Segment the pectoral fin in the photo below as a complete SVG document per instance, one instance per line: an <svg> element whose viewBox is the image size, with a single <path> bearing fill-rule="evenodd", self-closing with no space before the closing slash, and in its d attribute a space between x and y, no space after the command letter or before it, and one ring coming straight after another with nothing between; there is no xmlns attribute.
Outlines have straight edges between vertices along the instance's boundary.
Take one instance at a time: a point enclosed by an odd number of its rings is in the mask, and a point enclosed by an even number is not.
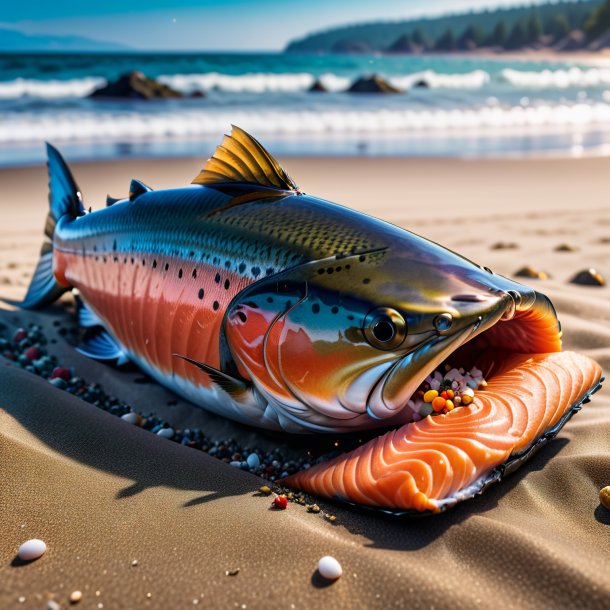
<svg viewBox="0 0 610 610"><path fill-rule="evenodd" d="M250 391L251 387L249 383L245 381L227 374L215 368L179 354L172 354L196 366L207 374L212 382L232 397L237 400L241 398Z"/></svg>

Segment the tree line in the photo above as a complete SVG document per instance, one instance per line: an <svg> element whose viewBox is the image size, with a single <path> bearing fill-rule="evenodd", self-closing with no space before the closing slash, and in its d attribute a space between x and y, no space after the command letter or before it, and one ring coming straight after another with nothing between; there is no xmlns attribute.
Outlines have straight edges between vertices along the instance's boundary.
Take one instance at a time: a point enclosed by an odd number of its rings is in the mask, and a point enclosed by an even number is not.
<svg viewBox="0 0 610 610"><path fill-rule="evenodd" d="M586 41L590 42L608 33L610 29L610 0L606 0L595 9L584 23L572 19L569 13L558 12L546 21L542 20L538 12L534 9L529 16L518 21L510 28L505 20L500 19L490 31L486 32L482 26L475 24L468 25L458 36L450 26L437 38L433 40L428 37L421 28L416 28L411 34L407 33L400 36L389 48L388 52L395 52L419 50L426 51L436 50L441 51L468 50L484 47L489 47L513 50L542 44L551 45L562 40L572 32L582 29Z"/></svg>
<svg viewBox="0 0 610 610"><path fill-rule="evenodd" d="M411 52L468 50L483 47L511 50L532 46L552 46L569 37L579 40L583 46L605 34L610 28L610 0L560 0L541 4L520 6L392 22L374 22L341 26L313 33L290 43L286 50L290 52L308 53L381 52Z"/></svg>

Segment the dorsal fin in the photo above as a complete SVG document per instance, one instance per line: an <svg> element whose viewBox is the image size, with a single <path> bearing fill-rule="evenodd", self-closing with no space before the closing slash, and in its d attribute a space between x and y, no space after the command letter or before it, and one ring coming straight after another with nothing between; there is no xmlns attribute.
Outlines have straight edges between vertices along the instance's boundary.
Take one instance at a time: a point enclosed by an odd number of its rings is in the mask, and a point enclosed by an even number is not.
<svg viewBox="0 0 610 610"><path fill-rule="evenodd" d="M298 187L276 160L272 157L256 139L238 127L233 125L231 135L225 135L221 144L192 183L206 185L233 183L243 183L272 188L291 191L298 191Z"/></svg>
<svg viewBox="0 0 610 610"><path fill-rule="evenodd" d="M132 179L129 189L129 200L133 201L141 195L145 193L150 192L153 190L142 182L136 179Z"/></svg>
<svg viewBox="0 0 610 610"><path fill-rule="evenodd" d="M106 206L109 207L121 200L122 199L111 197L113 196L107 195L106 200Z"/></svg>

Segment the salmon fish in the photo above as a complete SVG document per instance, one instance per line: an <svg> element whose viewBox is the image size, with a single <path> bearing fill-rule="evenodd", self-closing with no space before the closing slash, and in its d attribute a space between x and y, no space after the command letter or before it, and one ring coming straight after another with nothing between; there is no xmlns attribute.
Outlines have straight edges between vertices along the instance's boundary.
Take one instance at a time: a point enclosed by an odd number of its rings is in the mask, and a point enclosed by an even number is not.
<svg viewBox="0 0 610 610"><path fill-rule="evenodd" d="M289 433L344 433L373 429L387 432L344 455L294 475L284 482L322 496L386 510L437 512L479 492L523 461L558 430L600 384L601 368L587 357L561 351L561 331L554 308L546 296L402 228L304 193L258 141L235 126L188 187L155 191L134 179L124 200L108 199L106 208L86 213L80 190L60 154L48 144L50 206L40 260L22 307L42 307L74 288L82 301L81 324L95 329L79 350L95 359L133 361L154 379L202 408L255 427ZM469 403L442 414L423 414L412 399L428 375L447 364L479 368L489 382Z"/></svg>

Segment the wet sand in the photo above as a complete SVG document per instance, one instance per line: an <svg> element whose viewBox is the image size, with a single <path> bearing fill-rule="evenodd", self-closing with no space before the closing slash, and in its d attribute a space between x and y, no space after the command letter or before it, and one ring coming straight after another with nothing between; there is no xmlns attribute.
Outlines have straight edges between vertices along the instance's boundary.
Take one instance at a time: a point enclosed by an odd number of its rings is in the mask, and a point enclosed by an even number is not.
<svg viewBox="0 0 610 610"><path fill-rule="evenodd" d="M292 503L285 512L269 510L270 501L256 494L262 480L199 452L167 441L120 420L0 360L0 575L0 608L44 608L50 598L67 607L71 591L83 591L83 608L174 608L198 606L209 608L337 608L610 607L610 550L607 543L610 512L599 506L598 489L610 483L610 390L604 389L561 431L560 436L514 475L476 499L440 516L416 520L394 520L347 510L319 501L321 508L337 516L335 524ZM431 238L505 275L527 264L550 273L551 279L529 281L551 297L562 321L565 347L594 356L607 370L610 365L610 289L576 286L567 282L578 271L593 265L610 278L610 211L607 186L608 158L486 161L394 159L284 159L284 166L303 190L376 215ZM154 411L177 427L202 427L212 433L270 447L280 441L209 416L156 385L136 383L139 373L117 371L79 356L54 323L70 326L69 310L59 305L37 314L0 309L0 321L9 331L32 320L41 324L50 340L49 351L87 380L100 382L107 391L144 412ZM0 293L9 298L23 295L37 257L47 204L47 182L44 167L0 171L0 206L5 220L0 229ZM158 189L186 184L198 173L202 159L78 164L72 167L87 204L100 208L107 194L124 195L133 176ZM341 561L345 575L329 587L314 574L318 559L328 553ZM19 545L28 538L43 538L50 550L29 566L14 560ZM554 251L562 243L573 245L575 251ZM500 241L518 247L494 249Z"/></svg>

